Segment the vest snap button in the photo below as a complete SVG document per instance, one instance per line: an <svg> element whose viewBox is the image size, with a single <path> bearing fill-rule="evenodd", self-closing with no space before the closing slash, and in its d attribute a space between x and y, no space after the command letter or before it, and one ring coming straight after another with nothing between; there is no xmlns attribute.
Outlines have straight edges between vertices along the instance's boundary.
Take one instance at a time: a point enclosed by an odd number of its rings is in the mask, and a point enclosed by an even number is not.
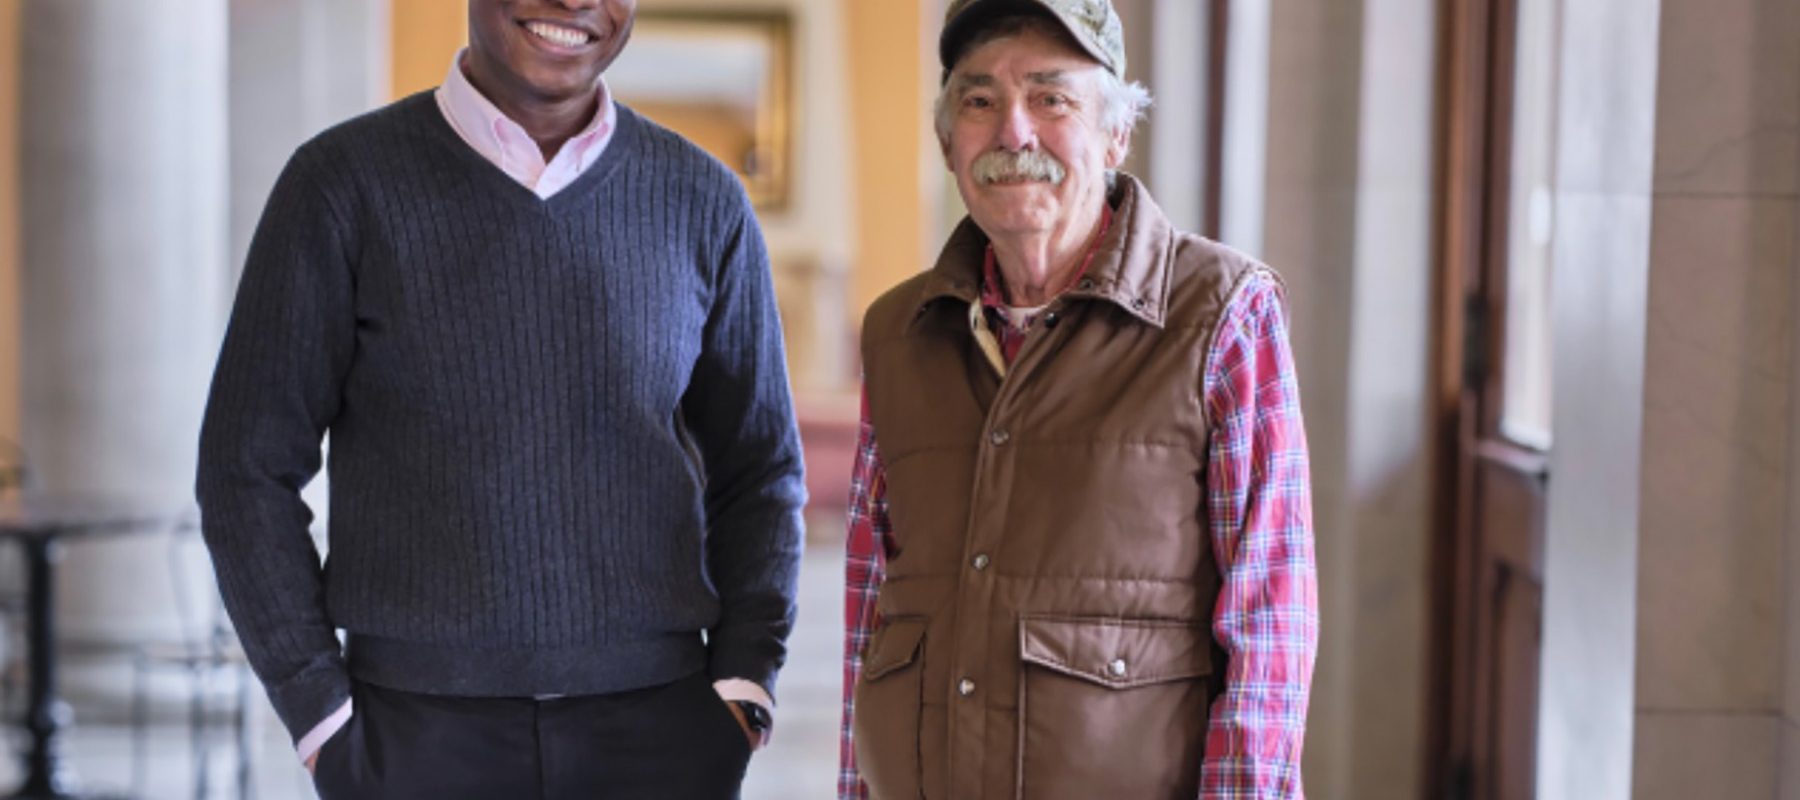
<svg viewBox="0 0 1800 800"><path fill-rule="evenodd" d="M958 690L959 694L966 697L973 694L976 687L973 681L965 678L960 681L958 685Z"/></svg>
<svg viewBox="0 0 1800 800"><path fill-rule="evenodd" d="M1009 441L1010 437L1009 433L1004 429L996 429L991 432L989 437L992 444L996 446L1003 446Z"/></svg>
<svg viewBox="0 0 1800 800"><path fill-rule="evenodd" d="M1047 329L1056 327L1059 321L1059 315L1055 312L1048 312L1045 316L1043 321L1045 326Z"/></svg>
<svg viewBox="0 0 1800 800"><path fill-rule="evenodd" d="M973 568L978 571L983 570L989 565L990 559L988 555L984 553L978 554L973 558L972 563Z"/></svg>
<svg viewBox="0 0 1800 800"><path fill-rule="evenodd" d="M1142 298L1134 298L1131 303L1135 309L1143 309L1147 302Z"/></svg>
<svg viewBox="0 0 1800 800"><path fill-rule="evenodd" d="M1125 660L1121 659L1114 659L1108 666L1108 670L1111 675L1115 677L1124 677L1127 670L1127 664Z"/></svg>

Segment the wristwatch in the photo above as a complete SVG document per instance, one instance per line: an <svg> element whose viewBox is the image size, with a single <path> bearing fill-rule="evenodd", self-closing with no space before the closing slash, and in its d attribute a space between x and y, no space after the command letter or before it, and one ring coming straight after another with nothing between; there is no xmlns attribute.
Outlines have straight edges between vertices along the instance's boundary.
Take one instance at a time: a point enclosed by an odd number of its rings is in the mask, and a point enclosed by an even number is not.
<svg viewBox="0 0 1800 800"><path fill-rule="evenodd" d="M772 725L772 718L768 710L758 703L747 700L734 700L730 702L742 712L745 721L752 734L760 738L767 734Z"/></svg>

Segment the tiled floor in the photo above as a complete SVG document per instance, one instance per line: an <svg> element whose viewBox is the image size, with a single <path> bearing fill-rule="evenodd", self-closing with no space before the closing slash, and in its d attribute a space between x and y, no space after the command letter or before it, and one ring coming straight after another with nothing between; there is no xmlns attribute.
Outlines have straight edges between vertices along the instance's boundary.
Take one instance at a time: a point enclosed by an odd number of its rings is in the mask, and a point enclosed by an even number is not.
<svg viewBox="0 0 1800 800"><path fill-rule="evenodd" d="M811 544L802 567L799 622L791 643L790 663L781 680L777 735L772 745L753 759L744 788L744 800L826 800L834 795L841 672L842 544L827 541ZM128 710L131 669L115 664L73 667L106 672L69 683L120 687L118 693L76 699L77 725L65 748L69 759L87 789L110 792L133 791L133 747ZM189 728L171 718L152 725L147 739L144 780L134 795L149 800L173 800L196 797ZM258 721L253 750L254 797L263 800L297 800L314 797L308 778L293 759L284 734L269 712ZM226 741L217 741L211 749L208 798L238 798L232 769L237 754ZM0 759L0 792L12 790L21 773L16 759ZM6 743L12 750L23 743L23 734L8 730Z"/></svg>

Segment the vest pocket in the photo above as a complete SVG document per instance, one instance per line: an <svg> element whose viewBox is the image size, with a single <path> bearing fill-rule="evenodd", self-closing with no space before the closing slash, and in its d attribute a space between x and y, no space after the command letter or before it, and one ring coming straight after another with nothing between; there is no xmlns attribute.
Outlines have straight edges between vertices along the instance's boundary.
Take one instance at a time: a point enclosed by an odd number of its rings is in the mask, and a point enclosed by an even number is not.
<svg viewBox="0 0 1800 800"><path fill-rule="evenodd" d="M924 619L887 619L872 637L863 659L862 676L854 689L852 729L858 769L874 800L915 800L922 797L920 755L920 721L922 702L922 670L920 659L926 627Z"/></svg>
<svg viewBox="0 0 1800 800"><path fill-rule="evenodd" d="M1211 639L1207 625L1177 621L1050 617L1025 617L1020 620L1020 655L1017 797L1044 800L1106 797L1154 800L1197 797L1208 710Z"/></svg>

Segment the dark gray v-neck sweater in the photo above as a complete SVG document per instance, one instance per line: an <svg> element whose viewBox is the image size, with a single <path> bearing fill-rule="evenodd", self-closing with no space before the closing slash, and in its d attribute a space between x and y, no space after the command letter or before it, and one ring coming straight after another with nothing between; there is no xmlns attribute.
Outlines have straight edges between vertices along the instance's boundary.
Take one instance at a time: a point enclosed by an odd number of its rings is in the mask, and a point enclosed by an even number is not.
<svg viewBox="0 0 1800 800"><path fill-rule="evenodd" d="M772 688L792 622L804 487L770 271L761 235L736 177L688 142L621 106L615 136L600 159L564 191L542 201L461 142L426 92L337 126L298 149L276 185L253 240L204 417L197 488L204 528L228 610L278 713L297 739L348 698L350 676L395 689L469 697L604 693L653 685L706 669L715 678L742 677ZM321 468L320 442L329 433L329 559L321 569L298 490ZM349 633L342 652L333 628Z"/></svg>

